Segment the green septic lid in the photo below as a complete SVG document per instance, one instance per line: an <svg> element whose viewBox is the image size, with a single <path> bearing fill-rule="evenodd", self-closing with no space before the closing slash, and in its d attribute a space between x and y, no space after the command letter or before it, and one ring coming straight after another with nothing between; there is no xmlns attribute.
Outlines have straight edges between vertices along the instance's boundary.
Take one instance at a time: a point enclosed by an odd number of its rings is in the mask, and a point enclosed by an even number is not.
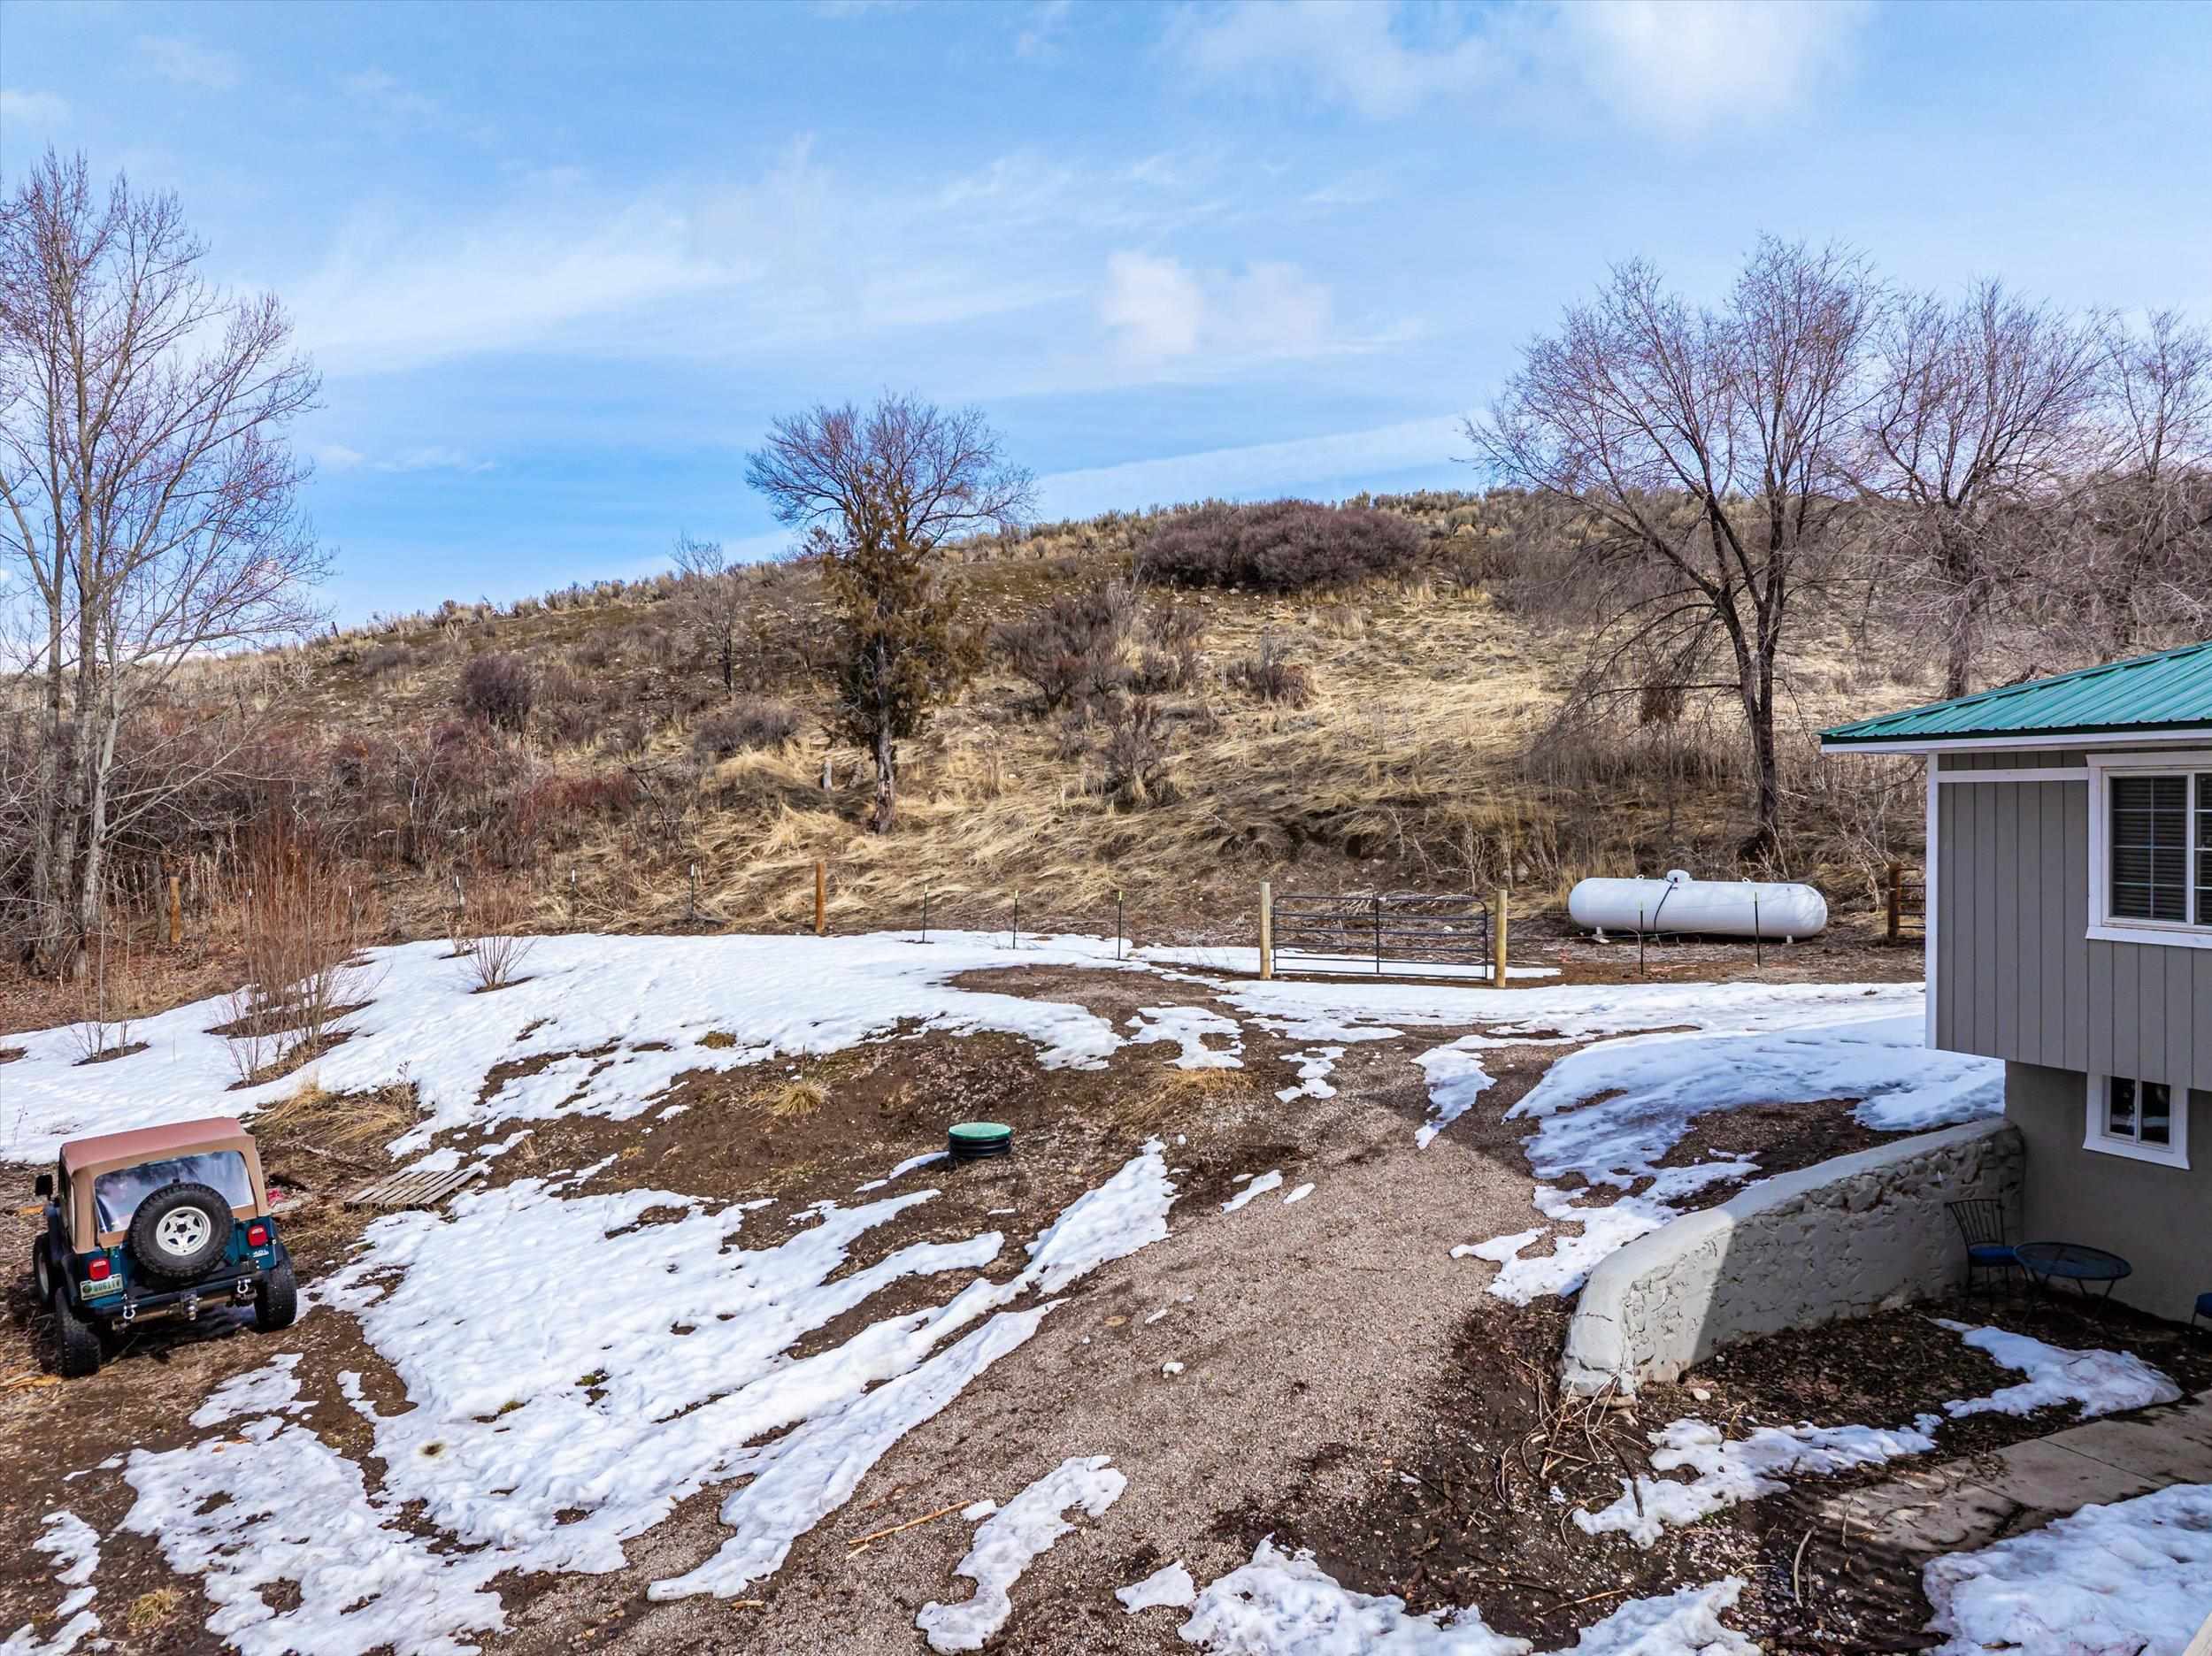
<svg viewBox="0 0 2212 1656"><path fill-rule="evenodd" d="M1008 1124L986 1122L956 1123L949 1130L949 1138L957 1144L971 1146L995 1144L1010 1138L1011 1130Z"/></svg>

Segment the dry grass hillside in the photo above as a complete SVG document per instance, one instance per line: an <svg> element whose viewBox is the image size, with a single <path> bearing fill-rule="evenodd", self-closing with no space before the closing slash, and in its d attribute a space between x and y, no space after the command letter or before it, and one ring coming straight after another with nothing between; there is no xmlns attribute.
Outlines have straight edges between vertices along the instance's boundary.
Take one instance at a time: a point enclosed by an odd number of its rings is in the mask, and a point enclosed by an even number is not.
<svg viewBox="0 0 2212 1656"><path fill-rule="evenodd" d="M296 660L304 740L334 756L337 813L357 815L355 851L375 863L399 932L442 925L457 868L519 880L546 928L787 927L811 922L814 860L829 864L829 921L841 929L917 923L926 894L933 922L1006 924L1018 899L1025 927L1110 927L1118 891L1137 934L1156 940L1238 938L1250 926L1258 880L1300 891L1516 889L1525 916L1555 909L1581 875L1675 867L1727 873L1748 819L1738 726L1725 703L1674 723L1564 732L1554 728L1571 656L1502 577L1515 532L1509 509L1478 497L1424 494L1375 502L1417 523L1428 552L1410 575L1287 597L1234 589L1143 595L1196 640L1180 672L1146 665L1142 628L1127 647L1143 717L1054 712L994 648L981 673L904 753L900 828L886 838L863 831L871 781L863 756L824 734L823 608L812 570L786 565L746 571L726 601L674 579L558 593L507 611L459 605L316 643ZM1820 762L1809 735L1822 722L1932 694L1904 647L1873 647L1808 610L1790 676L1791 876L1816 879L1843 908L1867 904L1872 874L1916 820L1908 766ZM1021 619L1063 595L1125 578L1152 518L1117 515L959 548L953 573L979 625ZM461 712L464 673L488 655L526 663L533 702L518 731L502 733ZM718 648L726 619L738 687L725 691Z"/></svg>

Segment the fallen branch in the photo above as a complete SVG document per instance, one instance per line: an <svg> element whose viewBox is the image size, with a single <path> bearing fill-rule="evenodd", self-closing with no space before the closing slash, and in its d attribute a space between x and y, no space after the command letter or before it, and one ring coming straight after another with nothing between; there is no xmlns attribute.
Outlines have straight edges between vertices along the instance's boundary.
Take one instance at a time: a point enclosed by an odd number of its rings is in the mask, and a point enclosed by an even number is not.
<svg viewBox="0 0 2212 1656"><path fill-rule="evenodd" d="M960 1510L972 1503L957 1502L922 1516L872 1532L850 1543L849 1557L881 1539L930 1522Z"/></svg>

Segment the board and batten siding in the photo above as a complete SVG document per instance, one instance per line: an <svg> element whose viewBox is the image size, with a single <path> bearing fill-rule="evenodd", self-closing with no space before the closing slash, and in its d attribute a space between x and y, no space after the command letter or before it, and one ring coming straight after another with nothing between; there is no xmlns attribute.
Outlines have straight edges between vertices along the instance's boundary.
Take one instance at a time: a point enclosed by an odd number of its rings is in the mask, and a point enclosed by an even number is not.
<svg viewBox="0 0 2212 1656"><path fill-rule="evenodd" d="M2027 1064L2212 1089L2212 949L2088 939L2090 785L2086 780L2005 781L1944 784L1937 788L1935 1046ZM2083 752L2051 750L1941 756L1943 770L2078 769L2087 763Z"/></svg>

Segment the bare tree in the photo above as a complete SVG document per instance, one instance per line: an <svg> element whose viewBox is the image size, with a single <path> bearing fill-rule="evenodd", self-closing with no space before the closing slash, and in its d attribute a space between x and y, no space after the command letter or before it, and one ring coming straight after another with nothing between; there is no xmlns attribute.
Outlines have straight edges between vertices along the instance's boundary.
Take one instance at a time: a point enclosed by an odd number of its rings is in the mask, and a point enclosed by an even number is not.
<svg viewBox="0 0 2212 1656"><path fill-rule="evenodd" d="M1032 476L1006 461L999 437L979 410L946 410L908 396L886 395L869 409L824 406L776 421L764 447L749 457L748 481L767 497L780 523L805 531L841 619L839 724L847 736L870 751L877 775L872 829L887 833L896 814L897 743L921 730L933 707L955 692L974 667L977 641L960 629L956 594L943 581L939 547L948 538L1020 522L1033 501Z"/></svg>
<svg viewBox="0 0 2212 1656"><path fill-rule="evenodd" d="M1749 739L1756 790L1756 830L1743 847L1747 857L1772 857L1779 848L1780 795L1776 724L1778 660L1799 586L1819 575L1849 506L1847 462L1865 399L1863 365L1878 293L1857 255L1762 238L1721 306L1694 310L1641 261L1619 266L1593 302L1569 308L1559 334L1531 344L1488 420L1470 420L1466 433L1501 481L1553 504L1574 539L1574 556L1560 573L1568 595L1598 628L1584 695L1721 694L1737 702Z"/></svg>
<svg viewBox="0 0 2212 1656"><path fill-rule="evenodd" d="M172 196L134 193L120 176L103 196L81 157L65 161L50 150L0 210L0 563L11 570L4 617L21 670L37 690L29 938L32 953L53 968L70 962L99 920L106 849L130 818L203 777L219 755L208 743L120 809L112 791L120 745L188 663L303 632L318 619L303 593L325 564L296 503L306 472L282 440L286 426L313 404L318 378L289 349L290 324L273 296L231 297L196 273L202 253Z"/></svg>
<svg viewBox="0 0 2212 1656"><path fill-rule="evenodd" d="M2170 310L2152 314L2139 331L2113 321L2101 338L2106 451L2091 489L2080 545L2066 561L2061 589L2080 596L2069 610L2088 632L2090 646L2098 656L2120 656L2137 648L2146 630L2164 627L2200 636L2212 622L2212 333Z"/></svg>
<svg viewBox="0 0 2212 1656"><path fill-rule="evenodd" d="M2052 308L2018 299L1992 280L1952 306L1931 296L1909 296L1887 308L1879 336L1880 387L1869 410L1858 481L1880 506L1870 518L1878 575L1900 595L1916 597L1945 651L1944 695L1967 694L1991 610L2042 567L2054 527L2094 463L2101 356L2095 326Z"/></svg>
<svg viewBox="0 0 2212 1656"><path fill-rule="evenodd" d="M680 533L672 556L679 571L687 581L689 607L708 640L727 694L734 694L740 632L745 617L744 596L738 575L739 565L728 556L720 542L703 540Z"/></svg>

